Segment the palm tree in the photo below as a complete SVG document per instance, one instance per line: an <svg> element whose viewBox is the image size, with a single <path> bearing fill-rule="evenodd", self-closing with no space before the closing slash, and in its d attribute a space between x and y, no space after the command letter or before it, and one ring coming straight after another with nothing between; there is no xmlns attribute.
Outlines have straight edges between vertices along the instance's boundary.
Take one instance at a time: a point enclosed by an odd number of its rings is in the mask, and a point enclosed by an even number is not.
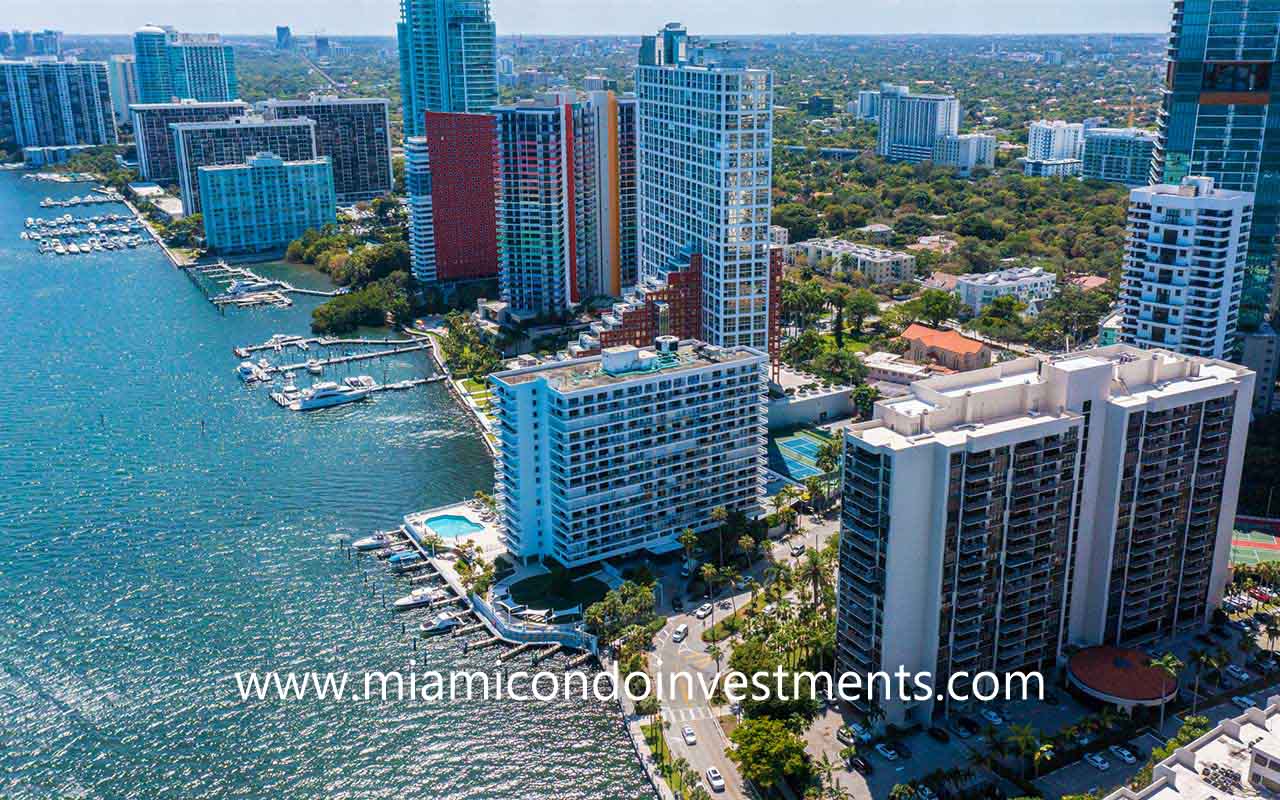
<svg viewBox="0 0 1280 800"><path fill-rule="evenodd" d="M829 787L834 784L834 778L836 770L836 764L832 761L824 750L820 759L815 766L815 770L823 784Z"/></svg>
<svg viewBox="0 0 1280 800"><path fill-rule="evenodd" d="M1022 777L1025 778L1026 762L1038 748L1040 744L1036 731L1028 724L1011 726L1008 741L1016 750L1019 757Z"/></svg>
<svg viewBox="0 0 1280 800"><path fill-rule="evenodd" d="M885 710L878 704L872 703L868 708L865 714L867 725L874 730L879 722L883 721L885 717Z"/></svg>
<svg viewBox="0 0 1280 800"><path fill-rule="evenodd" d="M1189 653L1189 657L1194 674L1193 697L1191 713L1194 715L1199 697L1199 692L1200 682L1204 671L1209 665L1211 660L1207 651L1199 648L1193 648Z"/></svg>
<svg viewBox="0 0 1280 800"><path fill-rule="evenodd" d="M745 533L737 541L739 549L743 552L747 559L747 568L749 572L753 567L753 556L758 545L758 541L749 534Z"/></svg>
<svg viewBox="0 0 1280 800"><path fill-rule="evenodd" d="M823 589L826 585L827 569L821 554L815 550L808 550L798 566L800 579L810 586L813 596L811 602L812 609L816 611L823 598Z"/></svg>
<svg viewBox="0 0 1280 800"><path fill-rule="evenodd" d="M718 506L713 508L710 514L711 519L717 524L717 538L719 554L718 559L718 563L722 566L724 562L723 545L724 532L725 525L729 517L728 510L723 506Z"/></svg>
<svg viewBox="0 0 1280 800"><path fill-rule="evenodd" d="M1038 778L1041 764L1050 761L1054 756L1053 746L1049 744L1043 744L1033 753L1033 758L1035 769L1035 777Z"/></svg>
<svg viewBox="0 0 1280 800"><path fill-rule="evenodd" d="M1280 637L1280 620L1273 618L1271 622L1266 623L1264 628L1268 641L1268 648L1274 650L1275 648L1276 639Z"/></svg>
<svg viewBox="0 0 1280 800"><path fill-rule="evenodd" d="M706 584L711 603L710 625L714 627L715 597L715 584L719 576L719 572L714 564L704 563L701 568L701 576Z"/></svg>
<svg viewBox="0 0 1280 800"><path fill-rule="evenodd" d="M738 571L731 566L723 567L719 572L719 576L721 581L730 588L729 595L731 604L732 614L736 616L736 597L734 585L740 578Z"/></svg>
<svg viewBox="0 0 1280 800"><path fill-rule="evenodd" d="M1123 717L1113 706L1104 706L1097 716L1097 722L1100 731L1109 731L1122 721Z"/></svg>
<svg viewBox="0 0 1280 800"><path fill-rule="evenodd" d="M1164 672L1172 681L1176 690L1179 677L1185 667L1184 663L1171 652L1166 652L1165 654L1151 661L1150 665ZM1160 730L1163 730L1167 700L1162 697L1160 723Z"/></svg>
<svg viewBox="0 0 1280 800"><path fill-rule="evenodd" d="M693 550L698 541L697 533L691 528L685 528L678 538L679 543L684 547L685 553L686 563L691 562Z"/></svg>
<svg viewBox="0 0 1280 800"><path fill-rule="evenodd" d="M678 779L680 786L680 796L685 798L688 787L686 783L686 774L690 769L689 763L685 757L679 756L672 761L670 767L670 776L674 779Z"/></svg>
<svg viewBox="0 0 1280 800"><path fill-rule="evenodd" d="M723 655L723 651L721 649L714 641L706 646L706 653L715 660L717 672L720 670L720 661Z"/></svg>
<svg viewBox="0 0 1280 800"><path fill-rule="evenodd" d="M915 794L915 788L908 784L899 783L893 786L888 796L888 800L914 800Z"/></svg>

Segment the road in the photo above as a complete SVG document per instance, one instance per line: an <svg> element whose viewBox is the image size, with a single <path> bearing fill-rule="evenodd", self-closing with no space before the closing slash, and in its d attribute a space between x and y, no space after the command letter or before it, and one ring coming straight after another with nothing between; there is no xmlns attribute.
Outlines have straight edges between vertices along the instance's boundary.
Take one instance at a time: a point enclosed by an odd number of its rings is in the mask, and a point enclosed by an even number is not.
<svg viewBox="0 0 1280 800"><path fill-rule="evenodd" d="M697 619L693 613L702 598L687 598L686 602L693 607L679 613L671 609L670 602L675 592L682 591L685 581L678 576L679 565L675 564L658 573L663 587L661 612L669 615L667 626L657 634L651 662L655 676L663 683L663 716L670 724L667 734L673 754L686 758L702 777L705 786L706 769L714 765L726 779L726 790L712 796L743 800L756 797L750 788L746 786L736 766L725 754L728 742L715 715L731 713L726 707L712 708L707 701L699 676L710 686L716 672L716 662L707 653L702 634L714 621L750 602L750 591L733 593L731 608L716 608L712 616L704 620ZM786 541L771 543L774 558L779 561L791 560L790 546L802 542L813 548L837 532L839 521L808 518L805 532ZM677 697L666 697L670 675L687 674L693 681L692 692L687 681L680 679ZM763 583L763 575L768 565L766 559L761 559L754 569L742 576L744 580L750 576ZM682 643L673 641L673 632L681 624L688 625L689 635ZM696 738L695 746L686 745L681 732L686 725L692 728ZM717 598L722 605L731 596L725 592ZM726 651L721 658L721 668L725 666L728 655Z"/></svg>

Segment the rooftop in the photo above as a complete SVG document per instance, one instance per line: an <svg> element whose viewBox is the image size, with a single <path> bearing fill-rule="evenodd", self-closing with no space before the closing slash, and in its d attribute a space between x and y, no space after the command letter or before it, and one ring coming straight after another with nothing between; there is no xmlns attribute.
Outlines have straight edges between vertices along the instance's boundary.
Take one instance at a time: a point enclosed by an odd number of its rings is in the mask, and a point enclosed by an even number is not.
<svg viewBox="0 0 1280 800"><path fill-rule="evenodd" d="M910 340L921 340L926 347L934 347L956 353L965 354L975 354L980 352L985 345L981 342L964 336L955 330L937 330L914 322L902 333L902 338Z"/></svg>
<svg viewBox="0 0 1280 800"><path fill-rule="evenodd" d="M1056 281L1056 276L1040 267L1014 267L987 273L975 273L959 276L959 280L970 284L989 285L995 285L1028 281L1039 281L1048 278Z"/></svg>
<svg viewBox="0 0 1280 800"><path fill-rule="evenodd" d="M1150 659L1143 651L1105 646L1085 648L1070 657L1068 664L1069 675L1073 682L1095 697L1108 701L1142 704L1157 703L1177 692L1177 684L1160 669L1150 665Z"/></svg>
<svg viewBox="0 0 1280 800"><path fill-rule="evenodd" d="M691 340L675 343L674 337L669 337L672 349L668 351L651 348L638 348L630 345L607 348L599 355L495 373L490 378L512 386L540 379L558 391L568 392L621 384L658 373L674 374L719 364L766 358L762 352L747 347L721 348Z"/></svg>

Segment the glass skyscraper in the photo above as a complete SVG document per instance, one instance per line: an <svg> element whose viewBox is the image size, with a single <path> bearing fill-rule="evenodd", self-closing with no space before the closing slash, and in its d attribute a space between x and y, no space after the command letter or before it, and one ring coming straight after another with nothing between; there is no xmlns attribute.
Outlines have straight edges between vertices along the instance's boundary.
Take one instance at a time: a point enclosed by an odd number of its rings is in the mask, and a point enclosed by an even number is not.
<svg viewBox="0 0 1280 800"><path fill-rule="evenodd" d="M217 34L181 34L168 28L148 24L134 34L134 46L139 103L167 103L175 100L190 99L205 102L231 101L237 98L238 90L233 47L224 44Z"/></svg>
<svg viewBox="0 0 1280 800"><path fill-rule="evenodd" d="M1280 121L1269 118L1277 99L1275 73L1280 32L1280 0L1174 0L1172 27L1158 143L1152 160L1151 183L1178 185L1185 176L1211 176L1219 188L1255 192L1255 209L1248 253L1248 273L1240 310L1240 330L1257 330L1267 310L1275 256L1275 238L1280 230Z"/></svg>
<svg viewBox="0 0 1280 800"><path fill-rule="evenodd" d="M497 104L496 29L491 18L488 0L401 0L401 20L397 27L405 136L422 136L426 111L485 113Z"/></svg>

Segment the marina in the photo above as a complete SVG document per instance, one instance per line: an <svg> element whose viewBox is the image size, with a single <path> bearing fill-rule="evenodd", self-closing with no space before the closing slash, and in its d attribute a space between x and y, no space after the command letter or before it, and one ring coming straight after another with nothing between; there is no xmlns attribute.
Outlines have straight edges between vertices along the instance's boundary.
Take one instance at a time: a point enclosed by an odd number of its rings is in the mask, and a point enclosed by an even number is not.
<svg viewBox="0 0 1280 800"><path fill-rule="evenodd" d="M18 238L35 244L38 252L44 255L71 255L114 250L133 249L150 243L148 239L141 235L142 225L130 215L111 213L87 217L75 217L70 214L48 219L41 217L28 217Z"/></svg>
<svg viewBox="0 0 1280 800"><path fill-rule="evenodd" d="M222 260L211 264L185 266L181 268L200 288L215 306L228 306L244 308L267 305L279 308L289 308L293 303L290 294L318 297L332 297L345 293L344 289L329 291L299 288L285 281L264 277L246 267L233 266Z"/></svg>
<svg viewBox="0 0 1280 800"><path fill-rule="evenodd" d="M121 202L123 198L119 194L109 190L97 189L98 194L92 194L81 196L75 196L62 200L57 200L51 197L45 197L40 203L41 208L63 208Z"/></svg>

